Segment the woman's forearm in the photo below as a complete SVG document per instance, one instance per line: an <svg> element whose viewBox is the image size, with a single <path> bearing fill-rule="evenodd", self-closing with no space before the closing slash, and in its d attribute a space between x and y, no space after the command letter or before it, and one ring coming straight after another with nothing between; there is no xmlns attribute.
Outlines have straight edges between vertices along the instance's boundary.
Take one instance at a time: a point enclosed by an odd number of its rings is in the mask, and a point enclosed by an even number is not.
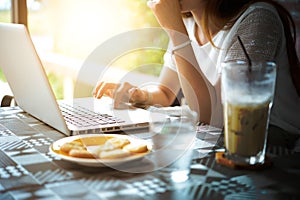
<svg viewBox="0 0 300 200"><path fill-rule="evenodd" d="M211 113L211 103L209 91L203 74L200 70L200 68L194 54L191 44L188 45L174 52L173 53L179 74L179 78L183 93L190 108L198 112L200 121L206 123L210 123ZM184 36L180 34L180 36L170 35L172 41L175 46L179 45L189 40L188 36Z"/></svg>
<svg viewBox="0 0 300 200"><path fill-rule="evenodd" d="M182 48L178 49L177 51L173 53L178 71L180 84L185 97L190 108L198 112L200 121L205 123L209 123L211 116L211 103L209 91L205 81L203 73L201 72L194 54L194 52L190 44ZM181 5L179 1L169 0L163 0L165 1L149 2L148 5L152 10L157 18L160 25L165 29L169 36L174 46L180 45L189 40L188 34L186 28L182 19L181 10Z"/></svg>

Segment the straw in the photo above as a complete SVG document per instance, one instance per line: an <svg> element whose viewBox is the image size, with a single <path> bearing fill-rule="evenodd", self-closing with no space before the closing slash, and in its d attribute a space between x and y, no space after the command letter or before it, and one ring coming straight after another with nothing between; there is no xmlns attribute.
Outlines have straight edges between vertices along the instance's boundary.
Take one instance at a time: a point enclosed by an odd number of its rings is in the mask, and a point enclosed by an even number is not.
<svg viewBox="0 0 300 200"><path fill-rule="evenodd" d="M238 40L246 57L248 62L249 70L249 71L253 70L251 69L252 67L252 63L250 58L248 54L242 41L240 37L238 36L237 35L238 39Z"/></svg>

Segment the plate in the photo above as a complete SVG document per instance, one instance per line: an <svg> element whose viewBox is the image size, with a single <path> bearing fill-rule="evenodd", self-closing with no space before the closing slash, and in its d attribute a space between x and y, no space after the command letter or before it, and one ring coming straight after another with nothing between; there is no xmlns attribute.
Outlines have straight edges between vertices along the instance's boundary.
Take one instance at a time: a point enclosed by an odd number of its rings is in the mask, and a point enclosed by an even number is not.
<svg viewBox="0 0 300 200"><path fill-rule="evenodd" d="M137 160L142 158L151 152L152 147L148 141L138 138L136 138L131 136L115 134L87 134L85 135L81 135L71 136L57 140L50 145L49 150L52 153L64 160L82 165L86 166L97 167L107 167L119 165L128 162ZM107 139L112 138L124 138L128 139L132 143L141 143L146 144L148 148L147 152L140 153L136 153L126 157L120 158L109 159L91 158L85 158L73 157L61 151L60 147L66 143L71 142L75 140L80 140L86 145L87 149L92 149L104 143Z"/></svg>

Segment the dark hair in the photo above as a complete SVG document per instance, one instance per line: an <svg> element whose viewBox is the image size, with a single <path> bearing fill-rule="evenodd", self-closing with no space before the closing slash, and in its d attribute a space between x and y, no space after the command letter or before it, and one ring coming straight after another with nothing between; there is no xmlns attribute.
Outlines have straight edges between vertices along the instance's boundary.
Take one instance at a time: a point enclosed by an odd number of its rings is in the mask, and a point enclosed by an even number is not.
<svg viewBox="0 0 300 200"><path fill-rule="evenodd" d="M215 26L220 30L226 28L231 28L240 15L252 4L256 2L264 2L269 3L275 7L279 15L283 25L286 39L286 45L292 80L296 89L299 97L300 95L300 64L295 47L296 43L296 28L293 19L288 10L285 9L282 5L278 3L273 0L206 0L203 18L201 24L202 28L203 26L204 33L210 42L214 45L212 41L212 35L208 27L208 24L211 23Z"/></svg>

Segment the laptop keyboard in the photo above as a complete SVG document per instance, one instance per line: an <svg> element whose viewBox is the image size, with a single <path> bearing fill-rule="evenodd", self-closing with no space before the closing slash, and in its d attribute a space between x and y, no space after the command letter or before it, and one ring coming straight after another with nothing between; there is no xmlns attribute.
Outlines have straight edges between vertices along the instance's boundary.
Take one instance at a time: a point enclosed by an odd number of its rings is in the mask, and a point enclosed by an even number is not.
<svg viewBox="0 0 300 200"><path fill-rule="evenodd" d="M80 106L71 105L59 102L59 106L62 112L62 114L67 123L67 124L71 124L76 126L79 127L88 127L92 126L103 125L121 123L126 122L116 117L106 114L97 113Z"/></svg>

